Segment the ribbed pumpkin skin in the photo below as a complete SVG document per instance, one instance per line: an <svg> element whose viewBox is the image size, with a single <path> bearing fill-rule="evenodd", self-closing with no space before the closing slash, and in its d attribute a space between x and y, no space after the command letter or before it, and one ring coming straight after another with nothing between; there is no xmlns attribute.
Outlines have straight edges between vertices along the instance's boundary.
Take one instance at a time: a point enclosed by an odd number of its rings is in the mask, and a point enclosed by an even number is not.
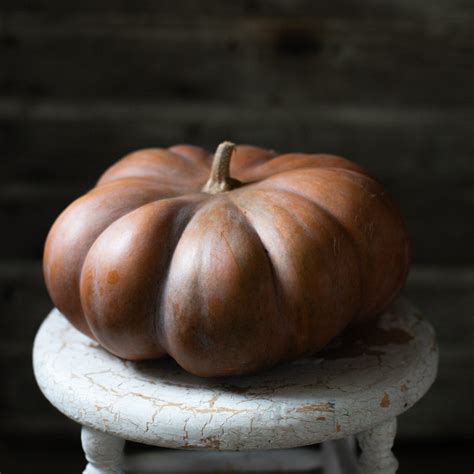
<svg viewBox="0 0 474 474"><path fill-rule="evenodd" d="M348 325L369 320L382 312L404 284L409 266L409 242L404 222L397 207L381 186L354 163L336 156L292 153L278 156L272 151L245 145L237 146L231 161L230 175L244 183L241 187L214 195L200 191L209 177L212 155L200 148L188 145L179 145L166 149L148 149L131 153L107 170L93 189L70 205L54 223L45 244L44 271L47 288L54 303L73 325L114 354L131 360L157 358L170 354L186 371L203 376L217 376L249 373L298 356L317 352Z"/></svg>

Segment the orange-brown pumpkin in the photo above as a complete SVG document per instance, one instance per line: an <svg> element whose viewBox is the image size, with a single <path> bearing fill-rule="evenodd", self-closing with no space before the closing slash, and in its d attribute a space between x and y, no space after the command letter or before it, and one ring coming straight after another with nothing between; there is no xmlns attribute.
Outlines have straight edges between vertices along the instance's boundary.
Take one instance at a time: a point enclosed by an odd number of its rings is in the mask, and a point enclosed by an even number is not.
<svg viewBox="0 0 474 474"><path fill-rule="evenodd" d="M171 355L185 370L203 377L249 373L281 361L316 352L350 324L369 320L382 312L403 286L409 266L409 241L400 211L381 186L354 163L338 156L293 153L279 156L262 148L225 142L219 147L214 158L202 148L181 144L167 149L147 149L131 153L109 168L93 189L70 205L59 217L50 231L45 247L44 276L53 302L74 326L113 353L125 359L148 359Z"/></svg>

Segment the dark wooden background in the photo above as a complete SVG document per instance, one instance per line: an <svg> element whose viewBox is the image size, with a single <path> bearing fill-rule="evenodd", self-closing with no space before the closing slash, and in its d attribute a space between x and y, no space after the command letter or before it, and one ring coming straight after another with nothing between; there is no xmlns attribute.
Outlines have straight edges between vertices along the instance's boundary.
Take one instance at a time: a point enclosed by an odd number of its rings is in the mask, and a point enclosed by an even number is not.
<svg viewBox="0 0 474 474"><path fill-rule="evenodd" d="M126 152L141 147L190 142L213 148L224 138L289 151L318 151L342 154L371 169L400 202L412 233L415 261L406 292L438 329L441 351L440 378L422 403L400 419L400 438L410 440L452 440L473 438L474 356L474 4L473 0L366 0L318 1L306 0L158 1L84 0L77 2L61 0L0 0L0 289L1 439L25 436L77 438L77 428L52 409L37 390L31 371L31 347L35 332L51 305L43 285L40 264L44 239L50 225L65 205L89 188L103 169Z"/></svg>

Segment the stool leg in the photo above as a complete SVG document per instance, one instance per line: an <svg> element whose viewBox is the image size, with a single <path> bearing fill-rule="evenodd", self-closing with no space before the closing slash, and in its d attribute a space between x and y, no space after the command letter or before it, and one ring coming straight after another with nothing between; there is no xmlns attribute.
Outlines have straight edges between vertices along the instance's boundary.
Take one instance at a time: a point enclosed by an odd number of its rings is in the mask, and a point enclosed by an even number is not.
<svg viewBox="0 0 474 474"><path fill-rule="evenodd" d="M125 440L84 426L83 425L81 433L81 440L86 459L88 463L82 474L122 474L122 463L123 451Z"/></svg>
<svg viewBox="0 0 474 474"><path fill-rule="evenodd" d="M395 417L394 417L358 435L357 439L362 452L359 459L359 466L361 474L395 474L399 465L397 460L392 452L393 445L396 434L397 422Z"/></svg>

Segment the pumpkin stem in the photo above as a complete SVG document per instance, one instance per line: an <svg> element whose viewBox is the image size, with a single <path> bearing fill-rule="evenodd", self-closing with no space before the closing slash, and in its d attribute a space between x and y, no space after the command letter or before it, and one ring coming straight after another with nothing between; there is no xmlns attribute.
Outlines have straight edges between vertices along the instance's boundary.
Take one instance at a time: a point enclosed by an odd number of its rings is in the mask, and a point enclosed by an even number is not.
<svg viewBox="0 0 474 474"><path fill-rule="evenodd" d="M209 179L202 189L202 191L211 194L216 194L221 192L228 191L241 185L241 183L237 180L230 177L230 163L231 157L235 149L236 145L231 142L225 141L218 146L214 156Z"/></svg>

